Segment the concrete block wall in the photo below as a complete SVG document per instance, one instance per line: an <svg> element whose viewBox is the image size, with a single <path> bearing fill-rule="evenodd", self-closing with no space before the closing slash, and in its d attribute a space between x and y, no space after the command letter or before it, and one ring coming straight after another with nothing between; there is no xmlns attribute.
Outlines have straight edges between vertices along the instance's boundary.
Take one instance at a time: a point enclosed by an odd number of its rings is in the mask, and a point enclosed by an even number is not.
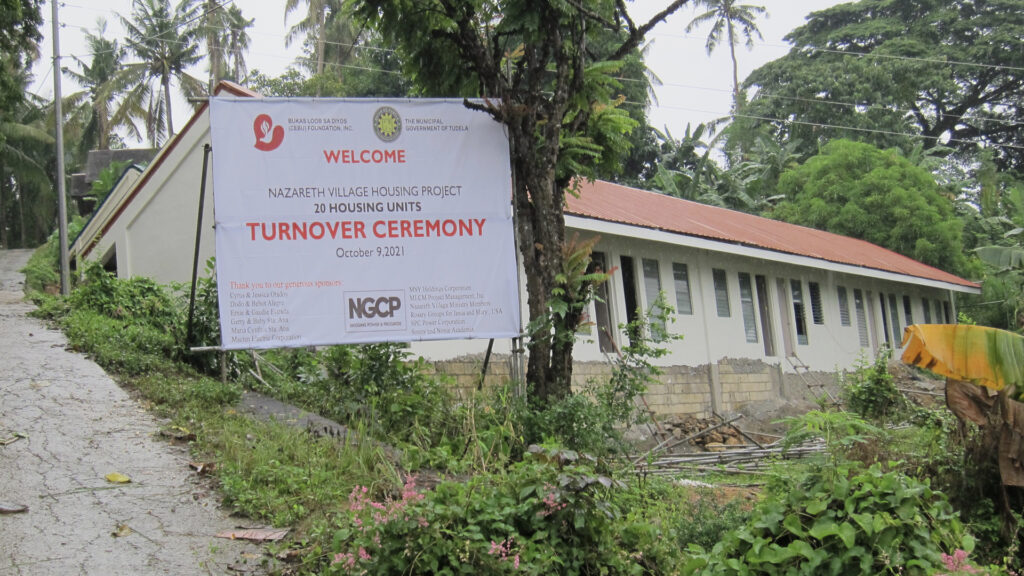
<svg viewBox="0 0 1024 576"><path fill-rule="evenodd" d="M428 362L426 366L428 373L447 378L451 388L458 398L468 398L477 393L485 359L483 354L464 356L445 361ZM484 391L490 391L502 387L511 379L511 358L507 355L491 355L482 387Z"/></svg>
<svg viewBox="0 0 1024 576"><path fill-rule="evenodd" d="M663 367L658 383L649 386L645 399L651 411L658 415L691 415L699 417L710 417L714 411L721 414L738 410L747 404L776 403L799 395L799 388L788 374L784 375L778 365L767 364L758 360L724 358L716 363L693 367L679 365ZM485 356L480 354L427 364L434 374L447 376L455 393L464 399L476 393ZM605 362L578 362L574 365L573 380L574 390L584 390L591 381L602 381L611 375L612 366ZM492 354L483 386L486 391L506 385L512 374L512 358L506 354Z"/></svg>
<svg viewBox="0 0 1024 576"><path fill-rule="evenodd" d="M719 378L721 390L721 413L735 411L747 404L756 403L769 403L781 399L781 379L778 367L756 360L727 358L718 363Z"/></svg>

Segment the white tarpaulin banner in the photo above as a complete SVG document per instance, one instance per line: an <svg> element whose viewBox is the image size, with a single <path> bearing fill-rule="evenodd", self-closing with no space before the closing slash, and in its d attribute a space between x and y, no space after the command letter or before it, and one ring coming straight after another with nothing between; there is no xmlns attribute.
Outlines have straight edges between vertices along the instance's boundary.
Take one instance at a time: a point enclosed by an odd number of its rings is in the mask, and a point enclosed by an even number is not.
<svg viewBox="0 0 1024 576"><path fill-rule="evenodd" d="M468 110L459 100L374 100L213 98L210 107L217 274L223 347L230 349L284 347L348 343L506 337L518 336L520 323L511 200L511 180L508 145L502 126L484 113Z"/></svg>

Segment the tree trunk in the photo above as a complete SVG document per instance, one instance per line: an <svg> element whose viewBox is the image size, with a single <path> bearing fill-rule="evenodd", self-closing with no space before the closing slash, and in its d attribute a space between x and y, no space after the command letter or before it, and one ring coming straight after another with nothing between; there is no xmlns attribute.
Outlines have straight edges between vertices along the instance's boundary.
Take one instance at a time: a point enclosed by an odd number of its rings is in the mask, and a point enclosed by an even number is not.
<svg viewBox="0 0 1024 576"><path fill-rule="evenodd" d="M515 198L520 249L522 255L527 287L527 300L530 319L535 321L548 315L548 301L556 286L556 275L563 270L564 216L562 209L565 192L556 180L553 159L539 160L539 154L521 154L512 159L516 178ZM556 338L546 329L529 334L529 354L526 378L532 392L530 400L542 404L567 396L571 391L572 355L573 341ZM510 137L516 150L532 150L537 146L534 130L530 128L510 127Z"/></svg>
<svg viewBox="0 0 1024 576"><path fill-rule="evenodd" d="M109 121L108 112L105 106L96 111L97 119L98 134L97 143L97 148L100 150L109 150Z"/></svg>
<svg viewBox="0 0 1024 576"><path fill-rule="evenodd" d="M321 0L319 2L319 8L317 28L317 75L322 74L324 70L325 52L325 48L326 40L325 36L326 16L326 3ZM319 87L318 94L319 96Z"/></svg>
<svg viewBox="0 0 1024 576"><path fill-rule="evenodd" d="M738 65L735 50L735 42L733 24L731 19L727 19L728 37L732 65L733 79L733 112L736 114L739 101L738 68Z"/></svg>
<svg viewBox="0 0 1024 576"><path fill-rule="evenodd" d="M4 194L7 182L7 178L5 176L5 166L0 162L0 248L6 249L9 248L7 233L6 218L6 213L4 201Z"/></svg>
<svg viewBox="0 0 1024 576"><path fill-rule="evenodd" d="M28 246L26 232L24 213L24 207L25 195L23 190L19 187L15 195L18 201L20 234L20 247L24 248Z"/></svg>
<svg viewBox="0 0 1024 576"><path fill-rule="evenodd" d="M207 0L207 12L206 16L207 36L207 46L210 63L210 69L208 95L212 96L219 81L222 64L221 63L221 50L219 44L219 37L218 32L215 27L210 21L213 17L214 11L219 8L214 0Z"/></svg>
<svg viewBox="0 0 1024 576"><path fill-rule="evenodd" d="M171 92L170 89L170 75L164 75L162 79L162 84L164 92L166 115L167 127L168 133L167 140L174 138L174 131L172 117Z"/></svg>

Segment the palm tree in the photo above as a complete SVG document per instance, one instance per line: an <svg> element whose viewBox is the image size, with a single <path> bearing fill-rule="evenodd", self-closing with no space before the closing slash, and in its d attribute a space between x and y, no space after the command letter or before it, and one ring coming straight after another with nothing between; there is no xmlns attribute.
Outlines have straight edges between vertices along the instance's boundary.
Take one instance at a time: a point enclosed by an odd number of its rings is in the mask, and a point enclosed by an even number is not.
<svg viewBox="0 0 1024 576"><path fill-rule="evenodd" d="M174 133L171 100L171 83L176 80L185 97L197 97L205 94L205 83L186 73L186 69L201 60L198 38L202 31L198 23L201 16L194 0L183 0L173 9L169 0L133 0L130 17L120 17L127 32L127 47L140 61L125 65L115 78L116 86L126 89L126 95L114 117L113 122L124 122L128 116L141 115L145 120L147 136L151 143L158 144L161 136L173 137ZM136 131L133 136L140 137Z"/></svg>
<svg viewBox="0 0 1024 576"><path fill-rule="evenodd" d="M92 57L89 63L76 56L72 57L78 65L80 71L67 70L63 71L78 83L83 89L63 98L63 105L69 117L65 130L69 133L78 132L79 151L82 155L90 149L106 150L110 148L111 133L118 127L111 125L111 117L116 99L119 95L118 86L112 81L122 66L125 50L117 41L106 37L106 20L99 19L95 32L86 32L87 44ZM131 123L131 117L125 120Z"/></svg>
<svg viewBox="0 0 1024 576"><path fill-rule="evenodd" d="M205 0L205 7L201 19L201 27L207 49L209 61L209 91L211 95L220 79L229 77L239 81L246 71L243 53L248 50L250 39L247 29L253 26L254 19L246 19L239 8L233 5L227 8L213 0Z"/></svg>
<svg viewBox="0 0 1024 576"><path fill-rule="evenodd" d="M298 37L304 34L308 37L314 38L316 42L316 51L317 63L316 74L322 74L324 66L324 56L326 41L325 32L327 16L330 0L286 0L285 9L285 22L287 22L288 15L299 7L300 3L304 2L307 7L307 12L304 18L290 29L285 39L286 47L290 45Z"/></svg>
<svg viewBox="0 0 1024 576"><path fill-rule="evenodd" d="M767 15L766 7L760 6L739 4L734 0L696 0L695 6L708 8L706 12L698 15L686 26L685 31L689 33L696 28L710 22L712 27L706 41L706 49L709 56L723 40L728 42L733 70L733 87L734 107L739 101L738 65L734 48L739 41L738 35L742 33L748 49L753 47L753 37L763 38L755 22L758 15Z"/></svg>
<svg viewBox="0 0 1024 576"><path fill-rule="evenodd" d="M361 32L354 26L349 3L344 0L307 0L309 8L306 17L291 28L286 38L286 45L305 34L305 42L315 54L316 67L310 66L310 71L318 75L323 73L326 64L345 65L356 58L355 49ZM288 0L286 7L286 15L298 7L300 0Z"/></svg>
<svg viewBox="0 0 1024 576"><path fill-rule="evenodd" d="M229 77L240 83L248 72L244 54L248 50L251 39L246 29L253 27L254 19L246 19L239 8L233 4L228 9L222 44L225 56L225 70L230 72Z"/></svg>
<svg viewBox="0 0 1024 576"><path fill-rule="evenodd" d="M8 231L14 223L19 235L21 247L27 247L42 241L49 232L56 203L53 196L53 183L47 168L53 160L54 140L46 128L47 116L40 102L23 99L14 109L0 117L0 246L11 247Z"/></svg>

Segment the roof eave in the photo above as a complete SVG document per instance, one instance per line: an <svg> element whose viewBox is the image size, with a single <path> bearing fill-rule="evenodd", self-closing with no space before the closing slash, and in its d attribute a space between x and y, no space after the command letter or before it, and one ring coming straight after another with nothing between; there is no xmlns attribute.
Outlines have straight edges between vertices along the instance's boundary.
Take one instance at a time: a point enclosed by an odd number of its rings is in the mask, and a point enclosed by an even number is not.
<svg viewBox="0 0 1024 576"><path fill-rule="evenodd" d="M841 263L814 257L784 252L738 243L729 242L692 235L575 215L565 214L566 227L598 233L638 238L663 243L737 255L793 265L823 269L853 275L942 289L971 294L981 294L981 286L974 283L961 284L926 278L868 267Z"/></svg>

